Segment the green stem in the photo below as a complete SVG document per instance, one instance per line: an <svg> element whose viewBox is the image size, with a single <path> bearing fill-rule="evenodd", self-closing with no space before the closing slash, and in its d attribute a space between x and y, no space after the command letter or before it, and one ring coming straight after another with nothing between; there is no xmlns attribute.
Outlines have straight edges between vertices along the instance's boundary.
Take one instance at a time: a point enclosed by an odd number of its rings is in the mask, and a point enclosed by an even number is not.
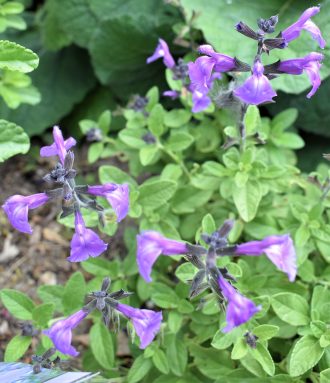
<svg viewBox="0 0 330 383"><path fill-rule="evenodd" d="M191 180L191 176L188 169L187 168L182 160L177 157L172 151L168 150L160 143L158 143L159 148L165 153L175 162L179 165L182 170L189 180L190 182Z"/></svg>

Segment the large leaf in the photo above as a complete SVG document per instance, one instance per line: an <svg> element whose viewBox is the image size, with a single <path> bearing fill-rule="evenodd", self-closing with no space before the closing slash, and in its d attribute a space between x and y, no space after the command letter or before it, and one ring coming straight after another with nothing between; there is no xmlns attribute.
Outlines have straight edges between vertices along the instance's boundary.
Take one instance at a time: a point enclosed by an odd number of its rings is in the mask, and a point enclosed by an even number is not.
<svg viewBox="0 0 330 383"><path fill-rule="evenodd" d="M109 331L106 326L102 323L95 323L90 331L90 343L93 354L98 362L103 368L107 369L111 369L114 364L114 347L111 335Z"/></svg>
<svg viewBox="0 0 330 383"><path fill-rule="evenodd" d="M0 120L0 163L7 159L19 153L25 154L29 149L30 145L29 138L21 127L13 123L9 122L5 120Z"/></svg>
<svg viewBox="0 0 330 383"><path fill-rule="evenodd" d="M235 187L233 193L233 197L235 205L241 217L247 222L251 221L255 216L257 212L258 207L261 200L262 196L261 188L258 182L254 181L250 181L241 187Z"/></svg>
<svg viewBox="0 0 330 383"><path fill-rule="evenodd" d="M23 320L32 320L32 313L34 308L34 304L32 300L26 295L18 291L10 289L2 289L1 292L1 299L4 305L11 314L17 318Z"/></svg>
<svg viewBox="0 0 330 383"><path fill-rule="evenodd" d="M29 135L34 135L40 133L50 126L59 122L59 120L69 113L75 104L81 101L87 93L95 84L95 79L88 59L88 55L82 50L74 47L69 47L57 53L46 52L40 53L40 66L31 76L33 83L40 91L42 100L38 105L34 106L22 105L14 111L9 110L1 101L0 108L0 114L7 119L23 126Z"/></svg>
<svg viewBox="0 0 330 383"><path fill-rule="evenodd" d="M279 22L276 31L277 33L296 21L304 10L312 5L308 0L294 0L289 2L286 0L274 0L270 1L258 0L250 2L243 0L228 1L226 0L211 0L204 2L197 0L182 0L182 5L189 15L195 10L198 14L195 24L197 28L201 29L207 42L213 45L217 51L237 57L247 62L252 63L256 50L256 42L242 35L235 31L235 25L240 21L247 23L252 29L257 29L256 22L258 18L268 18L273 15L279 15ZM277 61L279 58L286 59L304 56L312 51L319 49L317 44L307 32L303 32L298 40L292 41L286 49L280 50L272 50L269 58L265 58L265 63ZM291 93L300 93L310 86L306 76L294 76L284 75L272 82L275 88ZM330 10L330 0L324 0L322 3L322 9L319 15L313 17L313 21L319 26L325 39L329 41L330 31L330 24L328 21L328 17ZM330 67L327 62L323 65L322 76L325 77L330 74ZM325 53L330 50L327 46Z"/></svg>

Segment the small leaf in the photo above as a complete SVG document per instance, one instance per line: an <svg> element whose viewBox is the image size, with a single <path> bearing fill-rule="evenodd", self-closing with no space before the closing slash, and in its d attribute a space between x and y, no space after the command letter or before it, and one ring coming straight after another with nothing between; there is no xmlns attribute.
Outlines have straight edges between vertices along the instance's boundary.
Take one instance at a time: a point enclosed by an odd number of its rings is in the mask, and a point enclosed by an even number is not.
<svg viewBox="0 0 330 383"><path fill-rule="evenodd" d="M32 313L33 320L35 321L37 326L41 328L45 328L48 327L48 323L49 321L52 317L54 312L55 306L53 303L45 303L35 307Z"/></svg>
<svg viewBox="0 0 330 383"><path fill-rule="evenodd" d="M264 370L268 375L273 376L275 372L275 366L272 358L268 350L261 343L257 343L257 347L249 350L250 355L256 360L258 361Z"/></svg>
<svg viewBox="0 0 330 383"><path fill-rule="evenodd" d="M155 366L160 372L164 374L168 374L170 370L169 368L169 364L165 354L161 349L157 349L152 357L152 360Z"/></svg>
<svg viewBox="0 0 330 383"><path fill-rule="evenodd" d="M4 357L4 361L7 362L14 362L16 361L23 356L29 347L31 343L33 337L27 336L16 335L11 339L6 348Z"/></svg>
<svg viewBox="0 0 330 383"><path fill-rule="evenodd" d="M306 335L299 340L295 345L292 351L289 363L289 372L291 376L295 377L303 374L317 364L324 352L324 350L319 344L318 339L310 335Z"/></svg>
<svg viewBox="0 0 330 383"><path fill-rule="evenodd" d="M255 217L257 213L258 207L262 197L262 193L261 188L259 183L255 181L248 181L244 186L240 187L235 187L233 191L233 197L235 205L241 217L247 222L251 221Z"/></svg>
<svg viewBox="0 0 330 383"><path fill-rule="evenodd" d="M263 324L265 325L260 325L254 328L252 332L255 335L261 340L267 340L272 338L278 333L279 329L279 327L277 326L269 325Z"/></svg>
<svg viewBox="0 0 330 383"><path fill-rule="evenodd" d="M148 358L144 358L144 356L140 354L135 360L130 368L130 369L127 376L127 382L130 383L134 383L138 382L143 379L146 374L148 373L152 366L152 361Z"/></svg>
<svg viewBox="0 0 330 383"><path fill-rule="evenodd" d="M308 313L309 309L307 301L302 297L297 294L293 293L287 293L285 292L274 295L271 299L271 304L275 312L279 318L288 323L295 326L300 326L309 324L310 319Z"/></svg>
<svg viewBox="0 0 330 383"><path fill-rule="evenodd" d="M67 282L64 291L63 300L64 314L70 314L75 311L80 309L84 305L84 301L86 290L86 285L85 280L81 272L75 272L71 276Z"/></svg>
<svg viewBox="0 0 330 383"><path fill-rule="evenodd" d="M231 358L235 360L245 357L249 349L246 343L245 339L240 337L235 343L231 353Z"/></svg>
<svg viewBox="0 0 330 383"><path fill-rule="evenodd" d="M187 110L183 109L173 109L172 111L166 112L164 121L166 126L173 128L178 128L182 126L187 123L190 119L191 118L191 114L192 113Z"/></svg>
<svg viewBox="0 0 330 383"><path fill-rule="evenodd" d="M161 104L156 104L151 111L148 120L148 128L153 135L158 137L161 136L164 131L164 122L163 124L164 118L164 113L165 113L164 109Z"/></svg>
<svg viewBox="0 0 330 383"><path fill-rule="evenodd" d="M103 323L97 323L93 325L90 331L90 345L94 356L98 363L104 368L108 370L112 369L114 366L114 346L113 342L112 337L109 331Z"/></svg>
<svg viewBox="0 0 330 383"><path fill-rule="evenodd" d="M24 154L27 153L30 147L30 143L28 135L24 131L21 127L13 123L0 119L0 163L7 159L15 155L20 153Z"/></svg>
<svg viewBox="0 0 330 383"><path fill-rule="evenodd" d="M188 360L188 352L185 343L175 335L173 335L168 346L166 350L168 360L170 368L174 375L178 376L182 376L186 368Z"/></svg>
<svg viewBox="0 0 330 383"><path fill-rule="evenodd" d="M142 206L152 209L156 208L162 205L168 201L174 194L177 186L176 182L164 180L154 180L150 181L144 183L139 187L140 193L138 201Z"/></svg>
<svg viewBox="0 0 330 383"><path fill-rule="evenodd" d="M32 320L32 312L35 306L32 300L26 295L18 291L10 289L2 289L1 292L1 298L4 305L11 314L18 319L27 320Z"/></svg>

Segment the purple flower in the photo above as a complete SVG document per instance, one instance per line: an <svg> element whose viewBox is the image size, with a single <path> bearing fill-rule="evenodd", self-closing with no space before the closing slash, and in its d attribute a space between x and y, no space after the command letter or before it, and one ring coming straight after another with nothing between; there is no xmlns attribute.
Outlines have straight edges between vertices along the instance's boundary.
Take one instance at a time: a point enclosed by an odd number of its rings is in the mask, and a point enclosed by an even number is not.
<svg viewBox="0 0 330 383"><path fill-rule="evenodd" d="M64 354L66 354L74 357L80 354L71 344L72 336L72 330L79 325L79 323L90 313L86 311L80 310L65 319L57 321L49 330L44 330L43 334L47 335L51 339L57 350Z"/></svg>
<svg viewBox="0 0 330 383"><path fill-rule="evenodd" d="M228 301L226 313L226 320L227 324L225 328L222 329L223 332L229 332L234 328L246 322L256 313L261 310L261 306L257 306L250 300L239 293L227 280L220 276L218 282L223 295Z"/></svg>
<svg viewBox="0 0 330 383"><path fill-rule="evenodd" d="M187 252L186 244L175 240L168 239L164 237L159 233L155 231L145 231L137 236L137 262L140 274L147 282L151 282L152 280L150 275L153 265L161 254L166 255L183 254Z"/></svg>
<svg viewBox="0 0 330 383"><path fill-rule="evenodd" d="M127 305L119 303L116 308L120 312L127 317L131 319L136 332L140 339L140 349L145 349L153 340L156 335L160 329L162 318L162 312L156 312L151 310L143 309L137 309Z"/></svg>
<svg viewBox="0 0 330 383"><path fill-rule="evenodd" d="M119 222L128 214L129 208L129 188L128 184L120 184L106 183L108 184L93 186L88 186L88 193L94 195L104 197L106 198L114 210L117 216L117 222Z"/></svg>
<svg viewBox="0 0 330 383"><path fill-rule="evenodd" d="M293 24L281 32L281 37L283 37L287 43L299 37L301 32L303 29L309 32L314 40L316 40L321 48L323 49L326 43L322 36L320 31L318 27L309 19L320 11L320 6L316 6L306 9L297 21Z"/></svg>
<svg viewBox="0 0 330 383"><path fill-rule="evenodd" d="M147 64L148 64L160 58L163 58L163 61L166 67L171 68L175 67L175 62L170 52L167 44L164 40L159 38L159 41L157 46L153 54L153 55L148 58L147 59Z"/></svg>
<svg viewBox="0 0 330 383"><path fill-rule="evenodd" d="M36 208L42 205L50 199L45 193L39 193L29 196L15 195L7 199L2 207L7 215L10 222L14 228L24 233L32 234L32 229L28 222L28 210Z"/></svg>
<svg viewBox="0 0 330 383"><path fill-rule="evenodd" d="M210 45L204 44L206 45L202 45L198 48L199 52L208 56L211 58L214 63L214 70L217 72L227 72L233 70L236 66L235 59L227 55L216 52L211 45Z"/></svg>
<svg viewBox="0 0 330 383"><path fill-rule="evenodd" d="M68 150L76 144L76 140L75 139L71 137L64 141L62 133L59 127L58 126L54 126L53 130L53 134L54 142L53 144L49 146L45 146L40 149L40 156L43 157L47 157L54 156L58 155L60 160L62 164L64 164L64 160L66 156Z"/></svg>
<svg viewBox="0 0 330 383"><path fill-rule="evenodd" d="M256 60L253 67L252 74L245 82L243 85L236 89L234 91L235 96L239 98L244 102L248 104L257 105L266 102L273 102L272 98L277 95L273 89L268 78L264 74L264 68L260 61Z"/></svg>
<svg viewBox="0 0 330 383"><path fill-rule="evenodd" d="M72 262L76 262L83 261L91 257L97 257L107 249L107 244L102 241L97 234L90 229L86 228L83 218L80 212L76 210L75 215L75 233L71 241L71 250L70 255L67 259Z"/></svg>
<svg viewBox="0 0 330 383"><path fill-rule="evenodd" d="M314 95L321 83L321 80L319 72L322 64L321 63L324 57L321 53L313 52L302 58L293 59L289 60L281 61L278 67L278 70L293 75L300 75L305 71L309 78L312 85L312 89L307 95L307 99Z"/></svg>
<svg viewBox="0 0 330 383"><path fill-rule="evenodd" d="M236 250L236 254L241 254L254 256L258 256L265 253L272 263L274 263L277 267L279 269L286 273L287 273L288 277L291 282L295 280L297 269L295 248L294 248L292 238L287 234L285 235L277 235L269 236L260 241L253 241L241 244L237 246Z"/></svg>
<svg viewBox="0 0 330 383"><path fill-rule="evenodd" d="M176 99L180 97L180 93L178 91L172 90L167 90L162 93L162 95L166 97L170 97L172 100Z"/></svg>
<svg viewBox="0 0 330 383"><path fill-rule="evenodd" d="M197 90L194 90L192 94L192 100L193 104L192 111L193 113L197 113L202 111L206 109L211 103L211 99L205 94Z"/></svg>

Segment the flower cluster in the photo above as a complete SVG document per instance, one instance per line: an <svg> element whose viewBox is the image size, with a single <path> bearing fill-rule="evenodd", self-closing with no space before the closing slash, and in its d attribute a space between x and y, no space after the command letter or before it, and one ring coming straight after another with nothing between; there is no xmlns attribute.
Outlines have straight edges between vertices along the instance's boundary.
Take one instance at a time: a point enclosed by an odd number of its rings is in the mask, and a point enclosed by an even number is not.
<svg viewBox="0 0 330 383"><path fill-rule="evenodd" d="M147 60L148 64L162 57L165 66L173 72L173 79L183 81L183 94L192 93L193 112L199 112L206 109L211 103L210 93L215 80L221 77L223 72L251 72L251 76L241 85L230 90L234 97L242 103L256 105L273 101L273 97L277 95L270 82L273 79L282 74L299 75L305 72L309 78L312 85L311 91L307 95L308 99L314 95L321 83L319 72L324 55L316 52L312 52L304 57L280 61L264 66L261 59L263 53L268 53L273 49L285 49L291 41L299 37L302 30L306 30L319 45L323 49L326 45L319 28L309 19L320 11L320 7L316 6L307 9L296 22L281 32L274 38L266 38L268 34L274 33L278 20L278 16L273 16L268 19L258 19L259 30L255 31L243 22L239 22L235 27L238 32L256 41L258 48L252 67L248 64L241 61L237 58L216 52L211 45L201 45L198 50L202 55L193 62L186 64L181 60L176 64L165 41L160 39L155 51ZM163 95L175 98L180 96L179 91L165 91ZM191 82L186 78L188 74Z"/></svg>
<svg viewBox="0 0 330 383"><path fill-rule="evenodd" d="M75 181L76 172L73 168L74 160L73 152L69 150L77 143L72 137L65 140L59 127L55 126L53 130L54 143L49 146L42 147L39 154L43 157L58 156L59 161L53 170L43 178L46 182L59 185L60 187L40 193L29 196L15 195L7 199L2 207L6 213L13 227L22 232L32 234L32 229L28 221L28 213L29 209L34 209L55 198L62 198L62 212L61 217L65 217L71 214L75 215L75 231L71 243L71 252L68 260L72 262L84 261L90 257L97 257L107 249L107 246L95 232L90 229L86 228L84 220L81 211L82 208L89 209L97 212L102 225L104 218L104 209L96 201L95 196L105 197L115 212L119 223L128 213L129 207L129 189L127 184L122 185L109 183L108 184L93 186L84 185L76 186Z"/></svg>
<svg viewBox="0 0 330 383"><path fill-rule="evenodd" d="M198 271L192 281L190 291L190 298L196 297L209 287L217 296L219 302L227 301L226 319L227 325L222 331L227 332L247 321L262 308L255 305L252 301L240 294L232 284L235 280L228 272L226 268L217 268L216 263L216 256L236 256L240 255L257 256L265 254L276 267L287 274L290 281L294 281L297 274L296 255L292 240L289 235L275 235L267 237L260 241L252 241L237 245L228 245L227 237L233 225L233 221L225 221L222 227L211 235L203 234L201 237L208 247L186 243L166 238L156 231L146 231L137 236L137 262L140 274L147 282L151 282L151 273L153 265L161 254L166 255L185 254L187 260L197 267Z"/></svg>
<svg viewBox="0 0 330 383"><path fill-rule="evenodd" d="M296 22L281 32L274 38L266 38L266 35L274 32L278 20L278 16L273 16L266 20L262 19L257 20L259 29L256 32L243 22L239 22L236 26L236 30L247 37L256 41L258 48L252 67L233 58L214 51L210 45L203 45L199 47L199 52L204 55L200 57L194 62L189 64L189 75L193 88L198 90L198 92L204 96L204 102L203 106L205 107L211 102L208 95L213 85L214 79L219 78L222 72L245 71L251 71L252 75L241 85L237 87L233 91L234 96L240 100L243 104L251 104L256 105L269 102L273 102L273 98L277 95L270 82L275 77L282 74L299 75L304 72L307 74L312 85L312 90L306 95L309 98L314 95L320 85L321 81L319 72L323 58L322 54L316 52L312 52L304 57L282 61L278 61L272 64L267 65L263 65L261 58L263 53L269 54L270 50L275 49L285 49L291 41L299 37L302 30L305 30L311 34L312 38L316 40L322 49L325 47L325 42L318 27L309 19L320 11L320 6L307 9Z"/></svg>
<svg viewBox="0 0 330 383"><path fill-rule="evenodd" d="M151 343L160 329L162 318L162 312L157 312L145 309L137 309L125 304L118 303L119 300L127 297L132 294L121 290L110 293L108 291L110 287L110 278L105 278L102 283L101 290L91 293L90 296L92 299L85 307L66 318L60 320L53 324L51 328L43 331L52 341L57 350L63 353L75 357L80 353L72 346L72 330L78 326L95 308L101 312L105 325L108 326L111 320L116 321L115 312L119 312L127 318L131 320L136 333L140 340L140 348L144 349Z"/></svg>

